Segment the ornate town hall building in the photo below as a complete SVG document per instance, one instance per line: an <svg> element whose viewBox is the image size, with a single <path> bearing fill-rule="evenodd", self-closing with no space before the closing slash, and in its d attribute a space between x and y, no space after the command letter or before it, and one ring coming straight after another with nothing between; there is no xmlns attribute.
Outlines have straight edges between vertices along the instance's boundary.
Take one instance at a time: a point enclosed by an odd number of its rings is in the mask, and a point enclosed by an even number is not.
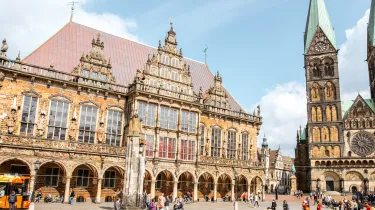
<svg viewBox="0 0 375 210"><path fill-rule="evenodd" d="M86 201L110 201L123 189L124 178L129 172L125 170L127 148L130 144L128 136L129 122L132 117L138 116L142 125L142 142L145 142L144 154L146 158L144 190L153 197L163 192L174 197L188 191L192 192L195 200L206 194L216 199L228 194L233 196L235 190L239 192L256 191L265 185L263 167L259 162L257 156L257 136L262 123L260 107L252 114L247 114L222 85L222 76L218 73L213 75L205 64L184 57L182 49L177 47L176 33L172 25L167 33L164 41L159 41L157 48L151 47L93 29L71 21L35 51L22 60L19 55L14 61L6 55L8 47L5 38L2 44L0 59L0 126L1 130L0 149L0 174L16 173L30 176L30 187L36 182L36 189L45 195L50 194L54 195L64 193L67 202L70 187L75 190L77 200ZM42 163L41 168L35 173L33 164L37 159ZM234 185L234 172L238 172L238 183L236 190Z"/></svg>
<svg viewBox="0 0 375 210"><path fill-rule="evenodd" d="M313 190L347 192L354 192L359 190L367 192L375 190L375 172L374 168L375 160L375 106L374 102L375 94L375 56L374 25L375 1L372 0L370 18L368 28L368 54L367 58L371 91L371 99L364 99L359 95L352 101L340 101L340 92L339 73L337 56L339 51L336 45L335 33L333 29L323 0L311 0L309 10L304 40L305 42L304 49L307 101L307 110L308 118L307 127L297 132L297 142L295 164L297 168L297 174L298 188L302 190Z"/></svg>

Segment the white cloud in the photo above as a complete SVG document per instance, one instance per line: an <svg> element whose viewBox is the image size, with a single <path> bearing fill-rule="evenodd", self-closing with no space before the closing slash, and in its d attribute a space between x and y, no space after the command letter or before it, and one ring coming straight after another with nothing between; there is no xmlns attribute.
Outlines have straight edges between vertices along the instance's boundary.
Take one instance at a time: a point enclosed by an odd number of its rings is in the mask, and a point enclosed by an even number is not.
<svg viewBox="0 0 375 210"><path fill-rule="evenodd" d="M283 84L278 85L273 89L268 91L266 95L262 97L261 101L259 103L261 107L263 119L263 124L261 134L258 143L261 144L263 136L263 134L266 134L270 149L277 149L279 144L283 153L289 155L294 155L294 148L296 141L296 131L300 125L304 125L306 122L306 95L305 86L295 81Z"/></svg>
<svg viewBox="0 0 375 210"><path fill-rule="evenodd" d="M290 83L280 84L263 96L260 102L263 113L263 124L261 134L258 139L258 146L262 141L263 135L265 132L271 149L277 149L280 144L283 154L294 156L294 148L296 144L296 131L300 125L304 126L306 123L307 110L306 112L306 98L305 85L297 82L288 82ZM354 100L359 92L365 98L370 98L369 89L367 63L365 62L367 55L367 24L369 17L369 9L365 14L357 23L353 28L346 30L346 41L340 46L339 57L340 84L341 90L341 100Z"/></svg>
<svg viewBox="0 0 375 210"><path fill-rule="evenodd" d="M339 57L339 63L341 94L341 100L354 100L359 92L364 98L370 98L369 88L368 69L366 60L367 56L367 25L369 18L369 14L370 10L367 10L365 14L357 23L353 28L346 30L346 42L340 46Z"/></svg>
<svg viewBox="0 0 375 210"><path fill-rule="evenodd" d="M70 6L66 6L70 0L49 1L41 0L21 0L17 1L2 1L2 14L0 18L1 25L0 30L0 39L6 38L9 46L8 57L13 59L17 56L17 52L21 49L21 59L30 53L42 44L62 28L70 20ZM96 29L122 37L128 38L134 40L138 40L137 36L129 31L136 28L138 26L134 20L126 20L117 15L109 13L103 13L101 14L85 11L83 6L91 0L81 0L76 4L75 8L73 21Z"/></svg>

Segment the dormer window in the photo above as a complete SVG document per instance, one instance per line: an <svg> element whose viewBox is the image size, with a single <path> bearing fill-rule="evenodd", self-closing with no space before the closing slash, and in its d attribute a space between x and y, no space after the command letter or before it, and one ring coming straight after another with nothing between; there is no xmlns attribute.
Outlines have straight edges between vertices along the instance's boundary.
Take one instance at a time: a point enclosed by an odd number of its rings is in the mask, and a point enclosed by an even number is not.
<svg viewBox="0 0 375 210"><path fill-rule="evenodd" d="M106 81L107 81L107 76L103 74L100 74L99 72L99 80Z"/></svg>
<svg viewBox="0 0 375 210"><path fill-rule="evenodd" d="M172 72L171 77L172 80L178 81L179 79L179 74L176 72Z"/></svg>
<svg viewBox="0 0 375 210"><path fill-rule="evenodd" d="M86 77L88 78L89 76L89 71L87 70L81 70L81 76Z"/></svg>

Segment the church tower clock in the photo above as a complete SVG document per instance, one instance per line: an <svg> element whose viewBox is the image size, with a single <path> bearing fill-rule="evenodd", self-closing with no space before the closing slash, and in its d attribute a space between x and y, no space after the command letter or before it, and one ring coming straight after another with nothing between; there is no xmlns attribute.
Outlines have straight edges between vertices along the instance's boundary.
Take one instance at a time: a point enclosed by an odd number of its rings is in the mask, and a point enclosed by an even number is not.
<svg viewBox="0 0 375 210"><path fill-rule="evenodd" d="M336 44L335 32L332 27L328 13L325 5L324 0L311 0L309 10L304 39L304 53L307 99L307 107L308 121L307 125L309 150L309 156L310 160L317 159L338 158L342 156L344 147L342 128L342 123L339 79L338 62L338 50Z"/></svg>

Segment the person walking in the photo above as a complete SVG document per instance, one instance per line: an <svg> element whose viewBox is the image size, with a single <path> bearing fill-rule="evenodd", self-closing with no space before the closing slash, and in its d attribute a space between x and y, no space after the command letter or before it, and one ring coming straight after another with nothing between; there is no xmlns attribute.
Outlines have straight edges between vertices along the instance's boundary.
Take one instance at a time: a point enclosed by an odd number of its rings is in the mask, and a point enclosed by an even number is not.
<svg viewBox="0 0 375 210"><path fill-rule="evenodd" d="M69 204L71 204L72 205L74 200L75 194L74 190L72 188L70 193L69 200Z"/></svg>
<svg viewBox="0 0 375 210"><path fill-rule="evenodd" d="M276 210L277 206L277 204L274 198L271 204L271 208L272 210Z"/></svg>
<svg viewBox="0 0 375 210"><path fill-rule="evenodd" d="M166 202L165 196L164 198L164 193L163 193L159 196L158 201L158 205L157 206L159 210L164 210L165 200Z"/></svg>
<svg viewBox="0 0 375 210"><path fill-rule="evenodd" d="M120 210L121 208L121 199L119 198L118 197L114 204L114 209L116 210Z"/></svg>
<svg viewBox="0 0 375 210"><path fill-rule="evenodd" d="M322 210L322 205L318 200L317 203L317 210Z"/></svg>
<svg viewBox="0 0 375 210"><path fill-rule="evenodd" d="M284 200L283 203L283 210L289 210L289 206L286 200Z"/></svg>
<svg viewBox="0 0 375 210"><path fill-rule="evenodd" d="M152 199L149 206L149 210L156 210L156 206L155 201L156 200Z"/></svg>
<svg viewBox="0 0 375 210"><path fill-rule="evenodd" d="M169 210L170 199L169 196L166 196L165 206L165 210Z"/></svg>
<svg viewBox="0 0 375 210"><path fill-rule="evenodd" d="M255 195L254 198L254 208L255 208L259 207L259 201L258 203L259 199L258 196ZM258 207L256 207L256 206L257 206Z"/></svg>
<svg viewBox="0 0 375 210"><path fill-rule="evenodd" d="M9 210L16 210L17 197L15 193L15 191L11 191L13 192L9 195L8 199L9 205Z"/></svg>

